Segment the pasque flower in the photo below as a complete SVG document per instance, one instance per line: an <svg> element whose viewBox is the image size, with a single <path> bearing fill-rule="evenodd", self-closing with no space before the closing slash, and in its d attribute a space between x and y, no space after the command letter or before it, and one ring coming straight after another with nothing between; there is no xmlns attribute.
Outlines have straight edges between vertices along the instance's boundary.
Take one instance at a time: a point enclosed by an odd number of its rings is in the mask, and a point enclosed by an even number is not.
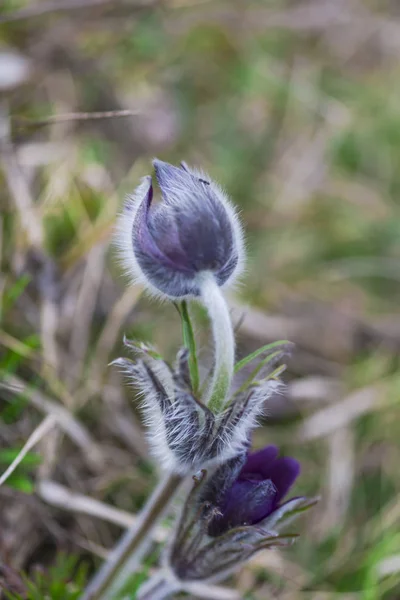
<svg viewBox="0 0 400 600"><path fill-rule="evenodd" d="M191 169L184 163L179 167L155 159L153 163L162 198L160 203L153 205L153 186L151 176L145 177L133 196L129 197L119 220L117 240L124 266L133 279L141 282L154 294L176 299L188 296L200 296L204 274L211 274L219 287L232 281L240 271L243 261L243 238L240 224L235 211L225 193L204 173Z"/></svg>
<svg viewBox="0 0 400 600"><path fill-rule="evenodd" d="M282 534L278 531L301 513L313 505L317 500L298 497L282 502L300 472L300 465L296 459L288 457L278 457L278 449L274 446L269 446L257 452L239 455L220 466L210 478L204 471L201 477L196 478L196 484L188 498L173 543L168 551L166 562L168 568L181 583L182 590L191 581L219 581L259 551L292 543L297 536L293 534Z"/></svg>
<svg viewBox="0 0 400 600"><path fill-rule="evenodd" d="M280 503L294 483L300 472L300 465L296 459L289 457L278 457L278 448L274 446L268 446L261 450L249 454L237 478L230 487L223 486L219 491L218 497L214 496L212 500L217 506L218 512L210 522L208 531L211 536L217 536L234 527L245 525L255 525L268 517L280 507Z"/></svg>
<svg viewBox="0 0 400 600"><path fill-rule="evenodd" d="M169 473L155 490L137 524L123 538L88 588L85 598L113 597L127 576L133 572L145 548L149 534L186 475L196 472L194 486L182 507L180 519L164 554L163 569L138 589L138 600L164 600L176 592L195 592L199 582L220 581L260 550L291 543L296 535L279 533L280 528L315 502L301 497L282 502L299 474L300 464L293 458L280 458L276 447L270 446L258 452L248 453L249 440L268 399L281 385L277 379L285 366L270 369L286 353L288 342L276 342L262 347L235 363L235 340L229 309L220 289L235 279L242 267L244 251L241 227L235 212L226 196L206 175L182 165L177 167L155 160L154 165L162 200L153 206L153 189L151 177L145 178L133 197L129 198L119 221L117 240L126 270L153 294L175 301L181 317L184 347L178 354L175 366L170 366L152 347L125 341L138 355L135 360L121 358L116 361L128 374L142 397L142 406L150 445L159 465ZM187 298L198 299L207 309L213 334L214 347L213 368L206 380L201 380L195 339Z"/></svg>

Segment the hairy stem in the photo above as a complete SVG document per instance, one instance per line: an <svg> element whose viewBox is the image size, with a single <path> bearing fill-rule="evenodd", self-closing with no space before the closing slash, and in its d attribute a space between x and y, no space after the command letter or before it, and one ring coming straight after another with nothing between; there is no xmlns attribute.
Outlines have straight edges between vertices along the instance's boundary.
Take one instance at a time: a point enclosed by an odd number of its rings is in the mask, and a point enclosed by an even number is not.
<svg viewBox="0 0 400 600"><path fill-rule="evenodd" d="M137 600L166 600L181 589L177 582L170 580L165 576L164 572L160 572L155 575L145 582L139 589L137 595Z"/></svg>
<svg viewBox="0 0 400 600"><path fill-rule="evenodd" d="M215 280L214 276L210 274L201 282L201 292L203 302L207 308L212 327L215 351L215 364L211 383L206 395L206 401L210 409L215 413L220 412L224 407L226 401L226 397L230 387L234 368L234 362L235 346L234 333L228 307L220 288Z"/></svg>
<svg viewBox="0 0 400 600"><path fill-rule="evenodd" d="M114 600L116 593L124 583L127 577L131 575L138 566L151 541L151 532L165 512L183 479L181 475L170 473L159 484L148 501L134 526L126 532L111 552L107 560L101 567L88 586L81 600Z"/></svg>
<svg viewBox="0 0 400 600"><path fill-rule="evenodd" d="M181 582L174 579L171 572L166 569L159 572L154 575L141 586L138 590L136 600L166 600L180 591L192 594L197 597L209 600L240 600L241 595L235 590L197 581L189 582Z"/></svg>

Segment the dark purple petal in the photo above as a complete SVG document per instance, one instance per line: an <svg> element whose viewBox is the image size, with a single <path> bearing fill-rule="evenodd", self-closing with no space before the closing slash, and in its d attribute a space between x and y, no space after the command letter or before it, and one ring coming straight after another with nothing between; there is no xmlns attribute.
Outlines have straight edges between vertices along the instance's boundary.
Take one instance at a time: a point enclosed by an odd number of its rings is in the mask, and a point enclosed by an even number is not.
<svg viewBox="0 0 400 600"><path fill-rule="evenodd" d="M198 296L200 292L198 273L205 271L212 271L219 286L223 285L232 275L238 266L241 243L237 225L233 218L228 202L212 183L207 181L185 167L177 167L155 159L154 165L163 200L155 207L151 206L152 198L151 178L148 178L148 187L143 198L137 207L132 230L132 240L135 257L141 272L156 289L172 297L180 297L188 295Z"/></svg>
<svg viewBox="0 0 400 600"><path fill-rule="evenodd" d="M175 198L178 193L186 192L187 187L192 185L193 180L193 176L188 169L178 167L157 159L153 160L153 164L155 171L158 184L162 193L163 199L166 203L168 203Z"/></svg>
<svg viewBox="0 0 400 600"><path fill-rule="evenodd" d="M216 273L218 283L223 284L229 277L237 266L238 257L233 245L233 237L232 224L224 206L209 183L188 170L187 166L180 168L155 159L153 162L166 209L174 222L179 236L179 245L188 265L195 271L211 270Z"/></svg>
<svg viewBox="0 0 400 600"><path fill-rule="evenodd" d="M269 468L268 475L276 488L277 492L275 500L277 505L281 500L286 495L300 473L300 465L298 461L290 457L283 457L275 460Z"/></svg>
<svg viewBox="0 0 400 600"><path fill-rule="evenodd" d="M279 504L290 488L299 474L300 470L300 465L297 460L289 457L278 458L278 447L271 445L257 452L243 455L234 461L229 461L219 468L205 487L202 496L202 502L206 502L220 512L209 522L209 535L218 536L233 528L244 525L255 525L262 522L279 509Z"/></svg>
<svg viewBox="0 0 400 600"><path fill-rule="evenodd" d="M160 250L154 239L149 227L150 214L150 210L153 194L151 179L149 176L149 186L146 195L138 208L134 224L133 239L134 248L144 255L171 268L175 268L174 262Z"/></svg>
<svg viewBox="0 0 400 600"><path fill-rule="evenodd" d="M224 500L224 506L218 507L222 514L215 516L209 526L209 534L213 536L219 535L224 532L232 528L246 524L251 525L265 518L271 511L275 504L275 499L276 491L271 481L248 481L237 481L228 492Z"/></svg>
<svg viewBox="0 0 400 600"><path fill-rule="evenodd" d="M169 219L163 219L163 228L158 228L157 232L166 250L170 251L168 254L161 248L155 235L154 212L157 216L157 210L151 206L152 198L152 189L151 178L148 177L148 187L143 198L138 207L133 224L132 233L132 241L134 253L138 264L148 280L159 290L170 296L175 297L190 295L198 295L199 291L195 279L196 273L188 267L181 249L174 225ZM169 230L170 234L168 242L162 234Z"/></svg>
<svg viewBox="0 0 400 600"><path fill-rule="evenodd" d="M214 196L212 190L197 180L193 180L190 195L175 211L175 216L178 227L181 245L188 256L191 266L198 271L203 270L212 270L216 272L223 269L226 263L233 257L233 237L231 225L223 206Z"/></svg>
<svg viewBox="0 0 400 600"><path fill-rule="evenodd" d="M279 452L277 446L271 445L253 453L249 453L245 464L241 472L240 477L241 478L256 476L260 479L270 479L269 471L270 467L277 457Z"/></svg>
<svg viewBox="0 0 400 600"><path fill-rule="evenodd" d="M157 245L164 255L169 258L177 269L183 272L190 272L194 274L195 271L192 269L188 260L188 256L185 252L180 242L178 227L175 218L174 214L169 207L165 205L158 205L153 211L148 221L149 229Z"/></svg>

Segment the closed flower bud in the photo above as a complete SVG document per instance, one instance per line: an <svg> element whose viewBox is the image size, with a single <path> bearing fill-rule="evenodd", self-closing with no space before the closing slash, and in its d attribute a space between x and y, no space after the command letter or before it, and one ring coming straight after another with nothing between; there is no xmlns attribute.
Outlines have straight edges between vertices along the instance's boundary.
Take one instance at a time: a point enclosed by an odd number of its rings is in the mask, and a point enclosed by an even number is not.
<svg viewBox="0 0 400 600"><path fill-rule="evenodd" d="M162 198L160 203L153 205L153 186L151 177L146 177L133 196L129 198L120 217L116 241L119 247L125 269L135 281L140 281L154 294L176 299L191 296L200 296L203 277L212 274L218 287L233 281L240 271L243 261L244 249L241 229L236 213L222 190L204 174L190 169L184 163L180 168L154 159L155 172Z"/></svg>

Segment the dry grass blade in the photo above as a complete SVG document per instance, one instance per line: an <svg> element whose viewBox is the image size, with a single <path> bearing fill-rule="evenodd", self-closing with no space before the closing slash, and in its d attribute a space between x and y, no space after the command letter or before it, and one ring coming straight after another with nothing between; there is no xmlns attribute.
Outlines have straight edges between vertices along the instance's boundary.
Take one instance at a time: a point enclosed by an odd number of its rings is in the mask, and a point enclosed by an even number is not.
<svg viewBox="0 0 400 600"><path fill-rule="evenodd" d="M377 386L370 386L357 391L351 394L346 398L335 404L321 410L304 420L297 430L296 437L299 441L308 441L327 436L339 429L348 425L353 421L363 415L379 407L379 401L384 393L384 388Z"/></svg>
<svg viewBox="0 0 400 600"><path fill-rule="evenodd" d="M73 112L69 113L52 115L43 119L37 120L13 118L18 124L31 127L38 127L60 123L106 119L121 118L136 116L140 114L140 111L127 109L122 109L120 110L86 112Z"/></svg>
<svg viewBox="0 0 400 600"><path fill-rule="evenodd" d="M29 244L35 251L36 257L40 265L40 272L38 278L38 284L40 296L40 331L44 361L44 371L50 369L52 373L57 371L59 364L59 356L56 336L59 318L58 307L56 301L56 277L55 266L44 250L45 237L43 227L43 223L38 214L34 199L24 173L19 164L9 137L9 129L10 125L7 113L0 114L3 123L2 127L4 134L0 141L0 155L7 184L10 194L13 199L19 215L20 220L28 238ZM44 459L40 469L41 473L49 474L56 461L59 432L55 430L42 442L45 446L43 453Z"/></svg>
<svg viewBox="0 0 400 600"><path fill-rule="evenodd" d="M69 511L89 515L118 525L124 528L128 528L134 525L137 521L136 517L127 512L108 505L97 500L81 494L76 493L64 486L49 480L41 480L37 487L37 492L44 501L53 506ZM165 541L169 531L160 525L154 531L154 539L159 542Z"/></svg>
<svg viewBox="0 0 400 600"><path fill-rule="evenodd" d="M127 4L122 0L69 0L61 2L55 2L51 0L30 5L0 17L0 23L10 23L33 18L41 17L55 13L65 13L86 10L93 8L110 6L118 4ZM133 8L138 8L145 7L155 3L143 0L142 1L130 3Z"/></svg>
<svg viewBox="0 0 400 600"><path fill-rule="evenodd" d="M42 223L37 214L33 197L28 186L24 175L17 160L11 143L9 139L9 118L5 107L0 104L0 157L7 186L14 201L23 227L26 232L30 245L35 248L42 249L44 238Z"/></svg>
<svg viewBox="0 0 400 600"><path fill-rule="evenodd" d="M92 392L96 393L101 385L101 380L104 369L109 361L109 356L117 340L124 322L134 308L143 291L138 287L130 286L114 304L108 316L96 346L89 371L89 375L87 381L87 388Z"/></svg>
<svg viewBox="0 0 400 600"><path fill-rule="evenodd" d="M319 539L323 539L326 534L336 528L340 528L344 523L348 510L356 474L355 471L355 442L352 428L348 426L335 430L327 439L329 456L328 461L326 491L322 493L323 500L323 504L319 510L322 514L322 518L316 519L316 527Z"/></svg>
<svg viewBox="0 0 400 600"><path fill-rule="evenodd" d="M57 421L56 417L53 415L48 415L32 433L19 453L6 470L0 477L0 486L3 485L8 478L22 461L27 454L54 426Z"/></svg>
<svg viewBox="0 0 400 600"><path fill-rule="evenodd" d="M105 409L104 414L104 423L107 428L137 456L146 461L150 460L148 443L141 426L135 414L127 403L121 385L121 374L114 369L109 374L109 376L103 386L101 393Z"/></svg>
<svg viewBox="0 0 400 600"><path fill-rule="evenodd" d="M71 384L73 388L81 378L89 342L90 328L99 290L103 276L104 268L105 255L107 248L103 243L93 247L89 253L76 304L70 342L71 365L69 371L71 378Z"/></svg>
<svg viewBox="0 0 400 600"><path fill-rule="evenodd" d="M395 574L400 573L400 554L396 554L389 557L383 560L379 563L378 568L379 576L382 578Z"/></svg>
<svg viewBox="0 0 400 600"><path fill-rule="evenodd" d="M287 394L295 403L317 403L328 404L342 395L343 391L341 381L333 378L317 376L310 376L297 379L288 383L287 388Z"/></svg>
<svg viewBox="0 0 400 600"><path fill-rule="evenodd" d="M49 260L45 260L43 268L43 272L40 278L40 291L41 295L40 316L40 333L43 351L43 357L44 361L43 370L44 375L48 374L51 378L57 374L60 365L59 350L56 338L59 322L59 307L56 301L56 295L57 281L55 269L53 263ZM44 458L39 470L39 477L49 477L57 462L58 448L60 441L60 430L55 430L42 441L42 454Z"/></svg>
<svg viewBox="0 0 400 600"><path fill-rule="evenodd" d="M186 591L192 594L197 598L207 599L212 600L241 600L241 595L237 592L235 590L218 586L214 586L209 584L195 583L194 584L186 586L185 591Z"/></svg>
<svg viewBox="0 0 400 600"><path fill-rule="evenodd" d="M102 451L92 438L87 430L68 410L49 399L43 394L31 386L25 384L22 380L15 376L11 375L4 375L0 387L8 390L16 394L24 394L31 403L34 406L39 410L55 417L59 425L60 429L66 433L82 451L83 455L92 468L99 470L103 470L104 458Z"/></svg>

